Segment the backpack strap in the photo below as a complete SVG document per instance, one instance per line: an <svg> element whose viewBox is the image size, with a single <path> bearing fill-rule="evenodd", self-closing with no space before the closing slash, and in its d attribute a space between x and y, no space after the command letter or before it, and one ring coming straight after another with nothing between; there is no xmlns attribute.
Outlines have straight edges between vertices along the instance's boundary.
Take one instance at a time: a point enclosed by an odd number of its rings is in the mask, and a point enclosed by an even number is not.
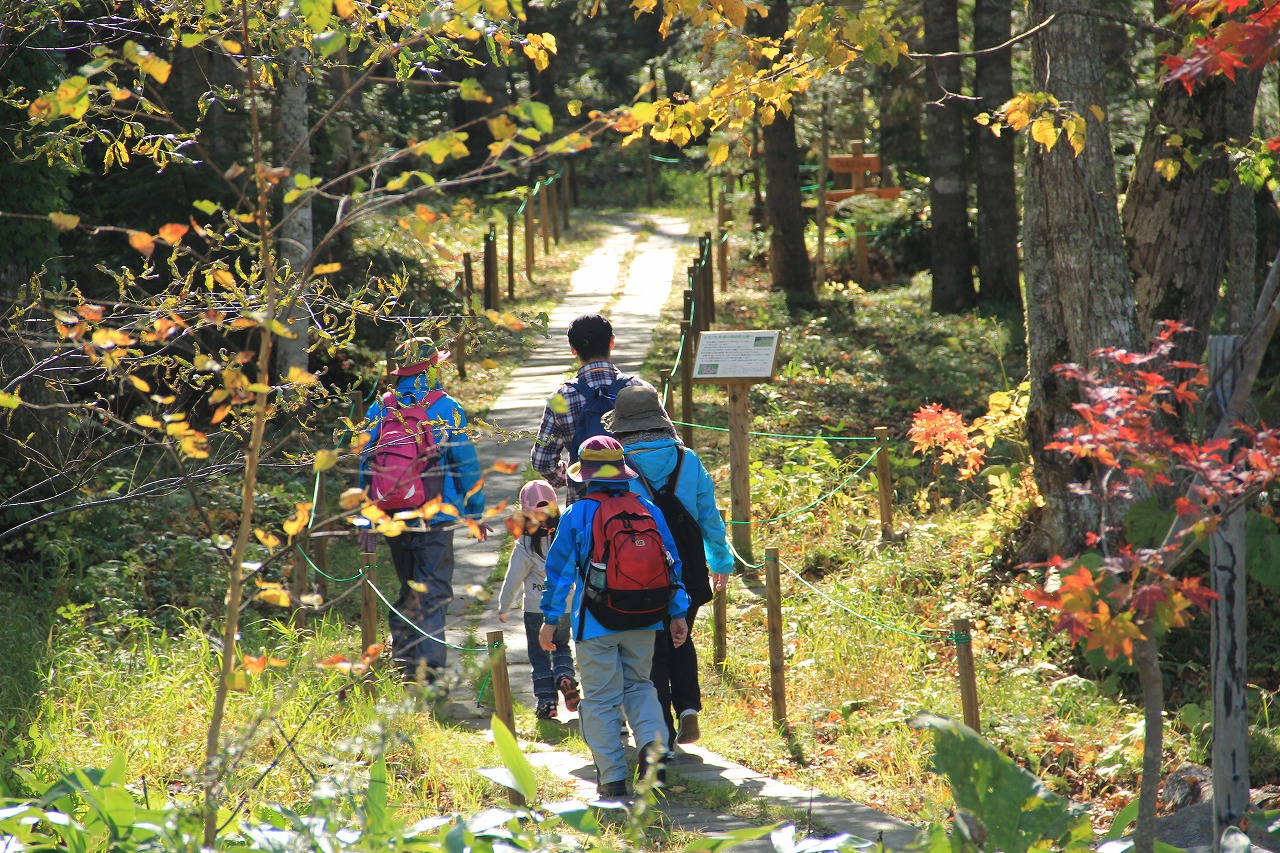
<svg viewBox="0 0 1280 853"><path fill-rule="evenodd" d="M588 571L586 567L579 565L578 570L580 578L580 602L577 640L581 641L585 623L586 602ZM598 505L592 520L592 551L599 535L596 527L601 524L600 513L603 499L598 492L592 492L582 497L583 500L591 500ZM594 554L589 550L588 559L588 565L592 560Z"/></svg>

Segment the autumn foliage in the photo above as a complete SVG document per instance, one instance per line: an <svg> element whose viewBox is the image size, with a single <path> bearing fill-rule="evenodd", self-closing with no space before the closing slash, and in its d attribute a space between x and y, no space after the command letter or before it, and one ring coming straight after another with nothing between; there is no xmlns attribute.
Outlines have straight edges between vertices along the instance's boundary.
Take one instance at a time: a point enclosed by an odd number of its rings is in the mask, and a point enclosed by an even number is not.
<svg viewBox="0 0 1280 853"><path fill-rule="evenodd" d="M1038 567L1049 569L1057 585L1025 593L1036 605L1058 611L1057 628L1113 659L1122 655L1131 660L1134 641L1185 625L1198 607L1204 610L1216 594L1204 587L1200 578L1175 576L1175 571L1225 515L1243 506L1276 478L1280 455L1280 433L1235 424L1235 440L1211 439L1202 443L1181 438L1167 426L1193 412L1208 381L1204 366L1171 360L1175 337L1188 328L1173 322L1162 325L1149 352L1137 353L1114 347L1093 352L1096 370L1069 363L1055 368L1060 377L1078 384L1083 401L1074 406L1080 422L1062 432L1048 448L1092 464L1092 481L1075 486L1106 504L1129 501L1150 490L1177 486L1183 493L1176 501L1178 520L1163 543L1154 547L1138 547L1122 541L1122 532L1104 521L1102 530L1089 534L1086 541L1097 550L1068 559L1057 556Z"/></svg>

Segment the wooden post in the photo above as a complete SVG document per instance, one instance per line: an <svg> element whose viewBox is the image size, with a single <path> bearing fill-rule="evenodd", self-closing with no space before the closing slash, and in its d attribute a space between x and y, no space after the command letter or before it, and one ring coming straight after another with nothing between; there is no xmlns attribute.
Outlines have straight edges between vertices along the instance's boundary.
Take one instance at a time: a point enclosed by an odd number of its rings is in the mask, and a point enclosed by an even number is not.
<svg viewBox="0 0 1280 853"><path fill-rule="evenodd" d="M498 265L496 235L496 223L490 222L484 241L483 267L484 287L483 296L485 309L497 310L500 306L500 290L498 280Z"/></svg>
<svg viewBox="0 0 1280 853"><path fill-rule="evenodd" d="M716 211L715 203L714 178L709 172L706 177L707 181L709 212L714 215Z"/></svg>
<svg viewBox="0 0 1280 853"><path fill-rule="evenodd" d="M507 286L508 300L514 300L515 296L514 273L514 234L515 228L514 221L515 217L514 212L508 210L506 214L507 236Z"/></svg>
<svg viewBox="0 0 1280 853"><path fill-rule="evenodd" d="M516 732L512 697L503 631L499 630L486 633L490 664L490 675L494 698L494 714L508 729L514 738ZM508 788L508 801L516 805L524 804L523 796L513 788Z"/></svg>
<svg viewBox="0 0 1280 853"><path fill-rule="evenodd" d="M574 161L573 157L567 158L567 177L570 196L571 204L576 207L581 205Z"/></svg>
<svg viewBox="0 0 1280 853"><path fill-rule="evenodd" d="M693 397L692 372L694 353L692 325L687 319L680 322L680 328L683 344L680 364L681 402L681 420L686 424L681 427L682 438L686 446L692 446L693 437L692 426L694 416L693 407ZM686 290L686 299L690 298Z"/></svg>
<svg viewBox="0 0 1280 853"><path fill-rule="evenodd" d="M727 293L729 278L728 262L729 258L728 245L728 223L731 217L730 205L726 200L726 195L729 191L729 186L727 182L722 186L719 202L717 249L721 293Z"/></svg>
<svg viewBox="0 0 1280 853"><path fill-rule="evenodd" d="M659 372L660 385L661 389L661 402L664 409L669 411L670 401L670 385L672 372L670 368L662 368Z"/></svg>
<svg viewBox="0 0 1280 853"><path fill-rule="evenodd" d="M742 562L741 570L747 574L753 574L757 571L753 566L750 481L750 444L749 429L750 419L749 396L750 384L740 382L727 384L729 403L728 407L729 451L731 494L731 541Z"/></svg>
<svg viewBox="0 0 1280 853"><path fill-rule="evenodd" d="M715 292L713 258L713 249L714 245L710 230L700 239L706 243L700 254L700 263L699 267L702 291L704 295L703 302L705 309L706 325L703 329L709 331L711 325L715 320L716 311L715 304Z"/></svg>
<svg viewBox="0 0 1280 853"><path fill-rule="evenodd" d="M558 196L560 203L560 214L562 218L562 228L567 233L571 228L570 219L571 191L568 181L568 171L566 166L566 170L560 176L565 179L558 191Z"/></svg>
<svg viewBox="0 0 1280 853"><path fill-rule="evenodd" d="M307 620L306 608L300 605L301 596L307 593L308 585L308 566L301 545L294 550L290 575L290 602L293 607L290 617L290 623L297 628L305 627Z"/></svg>
<svg viewBox="0 0 1280 853"><path fill-rule="evenodd" d="M685 288L682 295L683 301L683 308L682 319L690 322L693 328L697 328L697 306L695 292L690 286Z"/></svg>
<svg viewBox="0 0 1280 853"><path fill-rule="evenodd" d="M361 650L366 649L377 642L379 621L378 606L378 599L374 591L377 581L376 552L362 552L361 557L364 581L361 591L361 600L362 604L360 621L361 631Z"/></svg>
<svg viewBox="0 0 1280 853"><path fill-rule="evenodd" d="M874 427L874 434L877 441L877 476L879 491L879 508L881 521L882 541L894 541L892 510L892 494L890 464L888 453L888 435L889 431L887 427Z"/></svg>
<svg viewBox="0 0 1280 853"><path fill-rule="evenodd" d="M822 100L823 107L822 111L819 162L817 181L817 207L816 212L817 242L814 271L816 285L821 288L826 282L825 257L825 243L827 227L826 210L826 190L830 132L827 117L827 97L824 93Z"/></svg>
<svg viewBox="0 0 1280 853"><path fill-rule="evenodd" d="M855 270L855 276L858 284L864 284L870 279L867 243L866 235L862 230L866 223L860 220L855 222L856 235L855 240L856 261ZM852 189L856 191L866 188L866 171L856 170L852 177ZM851 153L855 155L862 155L864 151L864 143L861 139L851 143Z"/></svg>
<svg viewBox="0 0 1280 853"><path fill-rule="evenodd" d="M467 378L466 358L467 354L467 322L466 318L471 312L471 308L473 289L473 270L471 253L467 252L463 254L462 288L463 292L463 307L460 332L455 339L451 357L456 366L459 378L463 380Z"/></svg>
<svg viewBox="0 0 1280 853"><path fill-rule="evenodd" d="M714 590L713 605L713 665L720 669L724 669L727 658L727 590ZM727 511L721 510L722 517L727 517Z"/></svg>
<svg viewBox="0 0 1280 853"><path fill-rule="evenodd" d="M976 732L981 733L977 688L971 637L971 627L968 619L954 619L953 624L953 633L957 649L957 659L963 718L965 724Z"/></svg>
<svg viewBox="0 0 1280 853"><path fill-rule="evenodd" d="M329 540L328 536L320 536L312 540L313 548L313 559L319 571L319 577L315 579L314 584L323 598L328 599L327 577L329 570L328 552ZM327 512L327 472L320 472L314 507L312 508L313 518L323 517Z"/></svg>
<svg viewBox="0 0 1280 853"><path fill-rule="evenodd" d="M534 200L531 196L526 199L524 206L524 225L525 273L526 279L531 285L533 282L532 274L535 261L535 242L536 238L535 233L533 209Z"/></svg>
<svg viewBox="0 0 1280 853"><path fill-rule="evenodd" d="M770 688L773 721L779 729L786 730L787 724L785 685L785 665L783 643L783 621L777 548L767 548L764 563L765 573L767 624L770 667Z"/></svg>
<svg viewBox="0 0 1280 853"><path fill-rule="evenodd" d="M550 254L550 226L548 214L549 207L548 198L548 183L544 182L538 185L538 194L540 214L540 224L542 240L544 252L544 256Z"/></svg>
<svg viewBox="0 0 1280 853"><path fill-rule="evenodd" d="M1246 579L1246 514L1242 508L1224 517L1210 539L1210 586L1219 597L1210 604L1211 632L1210 652L1212 693L1213 851L1220 850L1222 835L1228 827L1237 826L1249 807L1250 780L1248 768L1247 658ZM1208 340L1208 368L1215 385L1209 400L1230 400L1237 384L1241 363L1238 353L1242 338L1237 335L1213 335Z"/></svg>
<svg viewBox="0 0 1280 853"><path fill-rule="evenodd" d="M653 207L655 203L654 178L652 164L652 145L650 137L650 129L646 126L645 133L645 144L642 150L646 197L646 207Z"/></svg>
<svg viewBox="0 0 1280 853"><path fill-rule="evenodd" d="M559 192L559 183L554 173L548 180L546 187L548 194L545 213L549 211L549 220L553 241L558 247L560 243L560 216L558 196Z"/></svg>

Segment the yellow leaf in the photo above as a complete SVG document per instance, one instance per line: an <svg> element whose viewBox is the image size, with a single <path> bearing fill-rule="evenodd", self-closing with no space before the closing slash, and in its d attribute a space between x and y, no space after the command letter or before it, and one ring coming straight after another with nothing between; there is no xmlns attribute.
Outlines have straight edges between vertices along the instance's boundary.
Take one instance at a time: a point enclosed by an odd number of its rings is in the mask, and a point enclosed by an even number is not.
<svg viewBox="0 0 1280 853"><path fill-rule="evenodd" d="M337 262L317 265L312 271L312 276L321 276L331 274L340 271L343 263Z"/></svg>
<svg viewBox="0 0 1280 853"><path fill-rule="evenodd" d="M1085 145L1086 121L1083 116L1074 114L1064 122L1063 128L1066 133L1068 142L1077 158L1083 152Z"/></svg>
<svg viewBox="0 0 1280 853"><path fill-rule="evenodd" d="M335 654L325 659L320 661L316 665L321 668L330 669L335 669L344 672L350 672L352 665L351 661L341 654Z"/></svg>
<svg viewBox="0 0 1280 853"><path fill-rule="evenodd" d="M371 440L369 434L361 432L352 436L351 441L351 453L360 453Z"/></svg>
<svg viewBox="0 0 1280 853"><path fill-rule="evenodd" d="M214 279L224 287L231 288L235 286L235 277L231 272L225 269L219 268L214 270L212 274Z"/></svg>
<svg viewBox="0 0 1280 853"><path fill-rule="evenodd" d="M154 250L154 240L152 236L146 232L136 231L128 231L128 241L131 247L138 251L146 257L150 257Z"/></svg>
<svg viewBox="0 0 1280 853"><path fill-rule="evenodd" d="M711 166L717 166L723 163L727 160L729 153L729 144L718 141L713 141L708 143L707 148L707 155Z"/></svg>
<svg viewBox="0 0 1280 853"><path fill-rule="evenodd" d="M283 608L287 608L291 606L291 598L289 592L283 589L264 589L257 593L256 598L264 603Z"/></svg>
<svg viewBox="0 0 1280 853"><path fill-rule="evenodd" d="M487 95L483 87L476 78L467 78L462 81L460 85L460 95L463 100L485 103L492 103L493 99L491 96Z"/></svg>
<svg viewBox="0 0 1280 853"><path fill-rule="evenodd" d="M499 460L494 462L490 469L502 474L514 474L519 472L520 468L520 464L515 462Z"/></svg>
<svg viewBox="0 0 1280 853"><path fill-rule="evenodd" d="M168 62L154 55L144 47L132 41L126 41L123 50L124 57L129 61L135 64L145 73L153 77L161 84L166 83L172 68Z"/></svg>
<svg viewBox="0 0 1280 853"><path fill-rule="evenodd" d="M656 108L654 104L650 102L640 102L633 105L631 109L632 118L637 122L643 124L652 123L656 116Z"/></svg>
<svg viewBox="0 0 1280 853"><path fill-rule="evenodd" d="M265 654L260 656L245 655L243 661L245 671L250 675L260 675L265 671L267 664L267 658Z"/></svg>
<svg viewBox="0 0 1280 853"><path fill-rule="evenodd" d="M328 470L336 465L339 455L336 451L328 449L317 450L313 465L313 469L317 472L322 472Z"/></svg>
<svg viewBox="0 0 1280 853"><path fill-rule="evenodd" d="M352 510L359 506L364 502L366 495L363 489L353 487L348 489L343 492L339 499L339 506L344 510Z"/></svg>
<svg viewBox="0 0 1280 853"><path fill-rule="evenodd" d="M280 538L261 529L254 529L255 537L266 547L270 549L276 549L281 543Z"/></svg>
<svg viewBox="0 0 1280 853"><path fill-rule="evenodd" d="M1104 111L1099 105L1090 105L1089 109L1096 121L1101 122L1104 120Z"/></svg>
<svg viewBox="0 0 1280 853"><path fill-rule="evenodd" d="M335 0L334 7L336 14L341 18L348 18L355 14L356 10L356 5L354 0Z"/></svg>
<svg viewBox="0 0 1280 853"><path fill-rule="evenodd" d="M318 382L318 377L304 369L296 365L289 367L286 377L287 382L293 384L312 384Z"/></svg>
<svg viewBox="0 0 1280 853"><path fill-rule="evenodd" d="M574 99L567 103L567 108L570 115L576 117L581 114L582 104L581 100Z"/></svg>
<svg viewBox="0 0 1280 853"><path fill-rule="evenodd" d="M1043 146L1047 152L1052 150L1059 137L1059 130L1052 117L1038 119L1031 123L1031 136L1033 140Z"/></svg>
<svg viewBox="0 0 1280 853"><path fill-rule="evenodd" d="M150 391L150 387L148 383L136 376L130 375L128 378L132 385L139 391L146 393Z"/></svg>
<svg viewBox="0 0 1280 853"><path fill-rule="evenodd" d="M548 400L547 407L553 414L566 414L569 410L569 406L567 401L561 394L557 394Z"/></svg>
<svg viewBox="0 0 1280 853"><path fill-rule="evenodd" d="M135 423L145 428L160 428L164 425L160 421L146 414L135 417Z"/></svg>
<svg viewBox="0 0 1280 853"><path fill-rule="evenodd" d="M248 692L250 685L248 676L244 671L238 670L229 674L227 680L227 688L236 692Z"/></svg>
<svg viewBox="0 0 1280 853"><path fill-rule="evenodd" d="M413 590L420 593L425 593L428 591L428 587L423 583L413 580L407 580L407 585Z"/></svg>
<svg viewBox="0 0 1280 853"><path fill-rule="evenodd" d="M487 370L491 370L495 369L499 367L498 363L492 359L485 359L481 361L481 367Z"/></svg>
<svg viewBox="0 0 1280 853"><path fill-rule="evenodd" d="M0 408L16 409L20 405L21 401L17 392L10 392L0 391Z"/></svg>
<svg viewBox="0 0 1280 853"><path fill-rule="evenodd" d="M360 515L376 523L387 518L387 514L375 504L371 503L361 507Z"/></svg>
<svg viewBox="0 0 1280 853"><path fill-rule="evenodd" d="M48 218L57 230L62 231L68 231L77 227L80 221L80 217L72 214L57 212L48 214Z"/></svg>
<svg viewBox="0 0 1280 853"><path fill-rule="evenodd" d="M1160 175L1167 181L1172 181L1179 174L1181 167L1181 162L1175 158L1163 158L1155 161L1154 166Z"/></svg>

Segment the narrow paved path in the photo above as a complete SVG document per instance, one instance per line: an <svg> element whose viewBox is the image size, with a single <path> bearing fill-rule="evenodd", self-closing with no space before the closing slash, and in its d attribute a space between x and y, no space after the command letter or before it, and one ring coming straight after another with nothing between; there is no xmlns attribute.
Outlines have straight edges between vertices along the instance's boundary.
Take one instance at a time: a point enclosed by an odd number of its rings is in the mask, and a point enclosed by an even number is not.
<svg viewBox="0 0 1280 853"><path fill-rule="evenodd" d="M612 225L602 245L588 256L572 278L570 291L550 316L550 336L512 374L486 421L521 436L512 440L480 439L477 448L485 469L500 459L520 463L520 472L513 475L489 474L484 488L488 505L515 502L546 399L578 366L564 336L570 320L584 313L607 312L616 332L615 362L625 371L637 373L650 347L661 310L672 290L680 252L690 245L687 222L672 217L632 217ZM685 782L729 784L748 795L809 815L809 825L820 834L844 832L874 841L881 837L891 847L902 848L916 838L916 831L906 823L862 805L775 781L699 747L689 746L672 758L672 799L662 807L673 824L687 831L707 834L747 827L747 822L730 815L679 804L678 787ZM497 620L495 576L504 536L501 526L487 542L458 539L452 624L446 638L458 647L484 640L489 631L503 630L515 702L531 709L535 703L522 620L517 612L505 626ZM595 799L595 773L589 759L544 744L529 743L530 761L575 784L574 796L586 800ZM465 686L451 697L450 714L475 718L488 717ZM479 617L465 616L477 599L467 588L487 589L492 594ZM768 838L739 848L752 852L774 850ZM576 728L576 716L561 708L559 721Z"/></svg>

